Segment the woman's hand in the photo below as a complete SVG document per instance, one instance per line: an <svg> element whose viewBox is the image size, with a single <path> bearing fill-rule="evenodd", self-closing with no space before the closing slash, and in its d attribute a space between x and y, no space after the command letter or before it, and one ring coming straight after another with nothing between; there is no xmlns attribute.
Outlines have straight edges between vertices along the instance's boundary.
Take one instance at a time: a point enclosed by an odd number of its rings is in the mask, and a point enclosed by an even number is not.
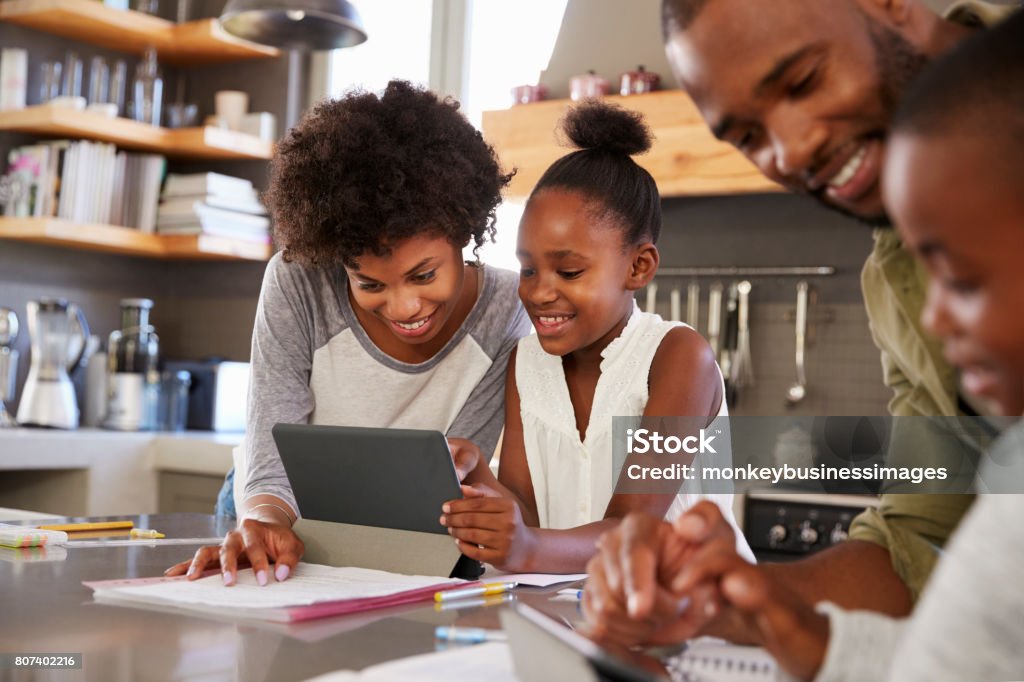
<svg viewBox="0 0 1024 682"><path fill-rule="evenodd" d="M502 570L510 571L527 570L532 552L533 531L524 523L518 504L511 498L502 496L486 486L461 486L465 498L444 502L440 522L456 540L461 552L469 558L490 564Z"/></svg>
<svg viewBox="0 0 1024 682"><path fill-rule="evenodd" d="M252 566L259 585L267 585L272 575L277 581L283 581L289 577L304 552L304 544L288 525L245 518L235 530L229 532L220 546L208 546L199 548L192 559L178 563L165 571L165 575L174 576L185 574L189 580L195 580L203 576L205 571L220 568L225 585L230 586L237 582L237 571L240 566ZM270 562L276 563L272 574L269 570Z"/></svg>
<svg viewBox="0 0 1024 682"><path fill-rule="evenodd" d="M460 482L464 481L468 475L474 471L482 460L482 455L479 447L469 440L460 438L449 438L447 439L458 478Z"/></svg>

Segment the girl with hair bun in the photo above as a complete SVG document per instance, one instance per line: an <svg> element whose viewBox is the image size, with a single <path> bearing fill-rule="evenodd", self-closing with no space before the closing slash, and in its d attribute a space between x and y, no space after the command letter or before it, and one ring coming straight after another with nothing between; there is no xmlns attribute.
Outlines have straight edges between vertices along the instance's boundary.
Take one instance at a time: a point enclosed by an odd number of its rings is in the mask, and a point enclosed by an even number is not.
<svg viewBox="0 0 1024 682"><path fill-rule="evenodd" d="M537 334L521 339L509 361L506 383L506 423L497 480L482 460L464 480L464 499L447 501L441 521L466 555L509 571L571 573L584 571L599 537L633 511L674 519L700 498L712 498L730 520L732 495L679 494L680 482L624 495L622 479L613 462L613 417L683 416L701 428L726 411L722 376L708 343L693 328L639 311L633 296L654 278L660 258L656 244L661 226L660 198L653 178L630 157L648 151L652 138L640 115L606 104L589 101L569 112L561 127L577 150L557 160L542 176L527 201L518 236L517 255L521 263L519 294ZM751 556L739 532L740 551Z"/></svg>

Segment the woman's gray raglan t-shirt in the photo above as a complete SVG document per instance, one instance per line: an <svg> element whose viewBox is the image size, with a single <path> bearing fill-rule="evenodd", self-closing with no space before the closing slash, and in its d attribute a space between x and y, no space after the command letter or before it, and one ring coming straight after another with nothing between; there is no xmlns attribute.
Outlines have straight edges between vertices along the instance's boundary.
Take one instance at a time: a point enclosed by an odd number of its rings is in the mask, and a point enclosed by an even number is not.
<svg viewBox="0 0 1024 682"><path fill-rule="evenodd" d="M493 452L504 422L504 391L507 360L518 340L530 331L530 323L517 295L518 273L482 266L478 299L462 326L438 354L422 364L407 364L380 352L359 324L349 302L347 276L343 268L314 268L287 262L277 253L267 266L257 311L252 344L252 371L248 400L247 433L243 447L246 473L243 499L258 494L272 494L297 507L270 431L277 422L432 429L476 443L487 457Z"/></svg>

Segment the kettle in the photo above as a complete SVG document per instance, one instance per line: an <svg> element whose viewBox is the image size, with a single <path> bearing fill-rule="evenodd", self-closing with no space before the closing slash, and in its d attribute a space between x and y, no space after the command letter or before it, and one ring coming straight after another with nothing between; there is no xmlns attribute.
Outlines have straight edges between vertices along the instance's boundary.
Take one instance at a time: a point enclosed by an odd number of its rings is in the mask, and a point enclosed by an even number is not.
<svg viewBox="0 0 1024 682"><path fill-rule="evenodd" d="M27 323L30 340L30 365L17 414L19 424L64 429L76 429L80 422L74 387L69 374L81 364L90 330L80 307L61 299L42 299L27 303Z"/></svg>

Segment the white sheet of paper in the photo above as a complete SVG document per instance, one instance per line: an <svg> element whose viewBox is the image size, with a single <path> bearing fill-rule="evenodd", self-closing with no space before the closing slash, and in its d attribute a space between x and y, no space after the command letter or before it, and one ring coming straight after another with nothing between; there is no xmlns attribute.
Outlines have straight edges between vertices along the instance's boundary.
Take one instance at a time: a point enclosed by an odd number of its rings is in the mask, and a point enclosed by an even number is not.
<svg viewBox="0 0 1024 682"><path fill-rule="evenodd" d="M385 596L405 591L451 582L462 582L456 579L444 579L433 576L410 576L369 569L349 567L332 567L300 562L290 578L279 583L270 576L267 586L260 587L251 568L237 572L237 584L226 588L220 574L189 582L178 581L112 588L110 592L127 596L154 598L162 602L185 604L200 604L207 607L238 608L278 608L300 606L329 601Z"/></svg>
<svg viewBox="0 0 1024 682"><path fill-rule="evenodd" d="M489 682L517 682L507 643L490 642L485 644L463 646L443 651L410 657L372 666L360 671L338 671L313 678L306 682L450 682L454 680L485 680Z"/></svg>
<svg viewBox="0 0 1024 682"><path fill-rule="evenodd" d="M486 570L482 578L486 582L500 581L505 582L518 582L521 586L546 587L561 583L575 582L587 578L587 573L573 574L551 574L529 573L506 573L490 565L486 565Z"/></svg>

